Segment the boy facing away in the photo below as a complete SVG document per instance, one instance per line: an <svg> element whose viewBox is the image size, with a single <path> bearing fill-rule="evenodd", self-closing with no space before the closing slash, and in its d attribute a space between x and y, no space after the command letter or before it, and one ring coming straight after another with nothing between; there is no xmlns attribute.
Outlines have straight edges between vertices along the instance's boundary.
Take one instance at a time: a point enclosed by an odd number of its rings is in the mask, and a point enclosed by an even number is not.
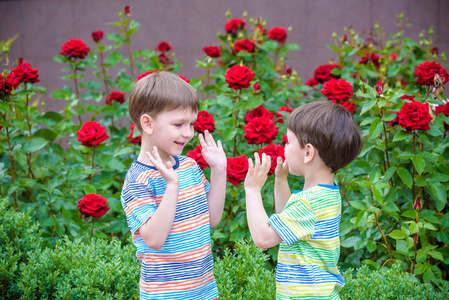
<svg viewBox="0 0 449 300"><path fill-rule="evenodd" d="M339 299L338 291L344 286L344 281L337 267L340 252L339 225L341 214L341 198L338 187L334 182L334 174L357 157L361 150L362 142L360 130L349 112L343 107L329 102L315 101L296 108L286 121L288 143L285 147L285 162L278 156L275 174L275 205L276 213L269 217L264 209L261 196L261 189L265 183L271 162L270 158L264 154L260 158L256 152L254 165L249 158L249 168L245 182L245 186L248 223L252 238L259 248L269 248L280 244L276 280L276 299ZM287 177L288 173L297 176L304 176L304 185L303 190L290 193Z"/></svg>
<svg viewBox="0 0 449 300"><path fill-rule="evenodd" d="M196 119L199 108L199 99L193 87L175 74L160 71L153 73L139 80L133 88L129 99L129 114L142 136L141 150L138 157L132 164L126 176L121 196L121 200L132 236L133 242L137 248L137 257L141 263L140 284L140 299L218 299L218 293L213 271L213 258L211 252L210 228L216 226L220 221L223 211L226 189L226 158L220 140L216 143L208 132L199 136L203 156L211 169L210 185L202 171L194 160L181 154L184 147L194 136L193 124Z"/></svg>

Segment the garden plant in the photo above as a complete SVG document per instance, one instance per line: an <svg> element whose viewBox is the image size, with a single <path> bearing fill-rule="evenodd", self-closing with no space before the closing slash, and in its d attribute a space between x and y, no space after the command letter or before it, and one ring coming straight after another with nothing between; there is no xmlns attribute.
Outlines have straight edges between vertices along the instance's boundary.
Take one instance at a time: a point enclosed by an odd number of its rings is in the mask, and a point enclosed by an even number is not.
<svg viewBox="0 0 449 300"><path fill-rule="evenodd" d="M0 77L0 182L1 213L16 215L30 224L29 230L22 228L25 221L14 223L18 231L6 231L2 221L1 239L8 240L12 259L0 257L0 297L16 299L39 290L43 297L73 297L59 293L70 280L49 286L41 281L9 281L4 278L39 277L38 260L60 260L61 272L70 272L67 266L80 269L64 257L76 248L102 253L97 261L118 270L117 264L127 264L110 297L126 297L122 286L138 281L138 261L130 262L133 251L124 213L120 201L121 188L127 170L137 153L140 136L128 119L127 99L134 84L144 76L162 70L176 73L198 90L202 102L194 127L200 134L206 129L222 142L228 158L228 182L225 209L221 223L212 231L213 251L216 258L216 274L221 296L230 299L236 295L258 299L273 292L277 248L260 251L249 240L243 185L248 165L246 160L256 152L283 157L286 129L283 121L294 108L317 99L338 103L350 111L362 130L364 141L363 150L357 159L336 174L335 181L340 187L343 199L340 229L341 251L340 264L348 284L341 296L345 299L356 299L367 290L357 290L354 280L361 282L371 273L405 285L409 282L424 282L410 298L426 295L437 298L446 295L449 265L449 211L447 203L449 182L449 104L444 93L445 84L449 81L445 54L433 46L433 28L421 33L418 41L404 37L406 18L402 15L397 16L398 32L387 37L378 25L365 35L346 27L341 36L334 32L327 47L335 53L334 59L317 67L312 78L304 80L288 64L288 52L300 50L299 44L289 43L290 28L273 27L263 20L250 18L244 13L241 18L232 18L229 12L216 44L199 46L196 67L204 70L202 78L187 78L179 73L181 65L170 42L164 41L143 50L133 49L132 36L141 25L133 20L130 7L126 6L116 21L109 24L112 32L92 31L92 40L71 39L55 50L54 60L60 63L67 84L50 94L46 88L39 86L39 70L22 59L10 61L9 47L17 37L1 42L3 71ZM209 169L201 155L198 139L193 139L185 153L196 160L208 177ZM271 192L275 177L270 175L263 196L265 208L274 213L274 199ZM62 112L50 111L45 108L44 94L66 103ZM244 268L261 268L255 277L244 277ZM290 188L300 190L303 183L290 180ZM122 257L108 260L108 251ZM41 270L50 273L57 277L57 270ZM116 279L97 273L107 281ZM354 267L361 277L352 277ZM95 291L85 297L95 298Z"/></svg>

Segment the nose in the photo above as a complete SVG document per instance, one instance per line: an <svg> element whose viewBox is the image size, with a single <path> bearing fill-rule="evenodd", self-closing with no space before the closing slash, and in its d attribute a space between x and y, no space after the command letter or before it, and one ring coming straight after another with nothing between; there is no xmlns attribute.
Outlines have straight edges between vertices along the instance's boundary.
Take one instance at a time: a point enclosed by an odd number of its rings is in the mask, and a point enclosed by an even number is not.
<svg viewBox="0 0 449 300"><path fill-rule="evenodd" d="M185 126L182 132L183 137L191 139L193 137L194 133L194 131L193 126Z"/></svg>

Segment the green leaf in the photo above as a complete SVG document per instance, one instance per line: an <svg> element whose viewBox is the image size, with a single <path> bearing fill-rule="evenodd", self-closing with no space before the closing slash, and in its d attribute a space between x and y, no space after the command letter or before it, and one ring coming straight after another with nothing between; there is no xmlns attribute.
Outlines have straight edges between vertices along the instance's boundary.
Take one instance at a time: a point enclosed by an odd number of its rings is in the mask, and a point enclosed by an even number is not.
<svg viewBox="0 0 449 300"><path fill-rule="evenodd" d="M410 231L411 236L412 235L418 232L419 228L418 224L416 222L412 222L412 224L411 222L409 227Z"/></svg>
<svg viewBox="0 0 449 300"><path fill-rule="evenodd" d="M97 193L97 192L96 188L92 185L85 185L83 189L85 194Z"/></svg>
<svg viewBox="0 0 449 300"><path fill-rule="evenodd" d="M361 240L361 237L359 236L352 236L343 241L341 244L342 247L347 248L353 247L357 242Z"/></svg>
<svg viewBox="0 0 449 300"><path fill-rule="evenodd" d="M102 86L102 84L98 82L94 81L89 81L85 83L80 83L80 87L85 88L87 88L91 90L97 90L101 88Z"/></svg>
<svg viewBox="0 0 449 300"><path fill-rule="evenodd" d="M366 226L366 223L368 219L368 212L366 211L360 211L357 216L355 225L360 228L361 226L362 228Z"/></svg>
<svg viewBox="0 0 449 300"><path fill-rule="evenodd" d="M409 249L405 240L396 240L396 251L397 251L402 254L407 255L408 255Z"/></svg>
<svg viewBox="0 0 449 300"><path fill-rule="evenodd" d="M371 240L370 239L367 243L366 247L367 249L370 253L374 252L377 248L377 246L376 242L375 242Z"/></svg>
<svg viewBox="0 0 449 300"><path fill-rule="evenodd" d="M433 200L435 201L436 207L438 211L442 211L446 205L447 200L447 196L446 187L439 182L430 182L430 188L428 187L429 192Z"/></svg>
<svg viewBox="0 0 449 300"><path fill-rule="evenodd" d="M421 263L417 263L414 270L414 274L416 275L420 275L424 273L427 269L428 268L428 264L427 263L423 264Z"/></svg>
<svg viewBox="0 0 449 300"><path fill-rule="evenodd" d="M422 174L423 171L426 166L426 164L425 160L417 156L413 156L411 159L415 168L418 173L418 174Z"/></svg>
<svg viewBox="0 0 449 300"><path fill-rule="evenodd" d="M55 91L49 96L55 99L66 99L66 97L70 97L70 95L72 94L65 90L60 89Z"/></svg>
<svg viewBox="0 0 449 300"><path fill-rule="evenodd" d="M405 131L401 131L403 130L399 131L395 134L393 138L393 142L404 140L405 138L410 137L411 134Z"/></svg>
<svg viewBox="0 0 449 300"><path fill-rule="evenodd" d="M25 142L23 149L25 153L32 153L41 149L47 145L49 141L41 137L37 137L35 138L34 138L30 141Z"/></svg>
<svg viewBox="0 0 449 300"><path fill-rule="evenodd" d="M61 122L64 118L62 115L56 112L52 111L45 113L42 117L41 121L44 125L48 126L52 126Z"/></svg>
<svg viewBox="0 0 449 300"><path fill-rule="evenodd" d="M33 138L37 138L38 137L43 138L48 141L51 142L53 142L56 138L58 135L58 133L54 131L47 128L40 128L35 134L34 132Z"/></svg>
<svg viewBox="0 0 449 300"><path fill-rule="evenodd" d="M365 202L357 200L353 201L349 201L351 206L355 208L356 209L363 211L365 211L367 208L367 204Z"/></svg>
<svg viewBox="0 0 449 300"><path fill-rule="evenodd" d="M132 147L127 147L122 149L121 149L118 151L113 155L114 157L125 154L135 151L136 150ZM137 131L136 129L135 131Z"/></svg>
<svg viewBox="0 0 449 300"><path fill-rule="evenodd" d="M399 176L404 183L405 184L410 188L412 187L413 181L411 174L404 168L400 167L402 168L398 168L396 171Z"/></svg>
<svg viewBox="0 0 449 300"><path fill-rule="evenodd" d="M390 236L392 238L397 240L398 239L405 239L406 237L406 236L402 231L397 229L398 230L395 230L388 234L388 236Z"/></svg>
<svg viewBox="0 0 449 300"><path fill-rule="evenodd" d="M438 251L429 251L428 254L434 258L439 260L444 261L443 255Z"/></svg>
<svg viewBox="0 0 449 300"><path fill-rule="evenodd" d="M435 277L433 273L431 268L427 268L427 269L423 276L424 282L429 282L435 279Z"/></svg>

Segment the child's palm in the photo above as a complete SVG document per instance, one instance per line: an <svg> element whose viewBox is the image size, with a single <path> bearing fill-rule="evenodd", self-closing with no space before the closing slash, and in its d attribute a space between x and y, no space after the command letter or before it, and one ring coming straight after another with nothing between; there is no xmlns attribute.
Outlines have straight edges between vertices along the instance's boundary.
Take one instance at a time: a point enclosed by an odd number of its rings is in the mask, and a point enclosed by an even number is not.
<svg viewBox="0 0 449 300"><path fill-rule="evenodd" d="M165 164L162 160L157 150L157 147L154 147L153 152L153 154L150 154L150 152L146 152L147 156L155 168L156 167L163 177L167 184L174 183L179 183L179 178L176 172L174 171L172 163L168 160Z"/></svg>
<svg viewBox="0 0 449 300"><path fill-rule="evenodd" d="M211 168L216 167L222 167L222 168L226 167L227 159L226 161L226 156L223 150L222 146L221 141L215 142L211 134L207 130L204 132L204 136L200 133L199 138L202 150L201 151L203 157L208 164Z"/></svg>

